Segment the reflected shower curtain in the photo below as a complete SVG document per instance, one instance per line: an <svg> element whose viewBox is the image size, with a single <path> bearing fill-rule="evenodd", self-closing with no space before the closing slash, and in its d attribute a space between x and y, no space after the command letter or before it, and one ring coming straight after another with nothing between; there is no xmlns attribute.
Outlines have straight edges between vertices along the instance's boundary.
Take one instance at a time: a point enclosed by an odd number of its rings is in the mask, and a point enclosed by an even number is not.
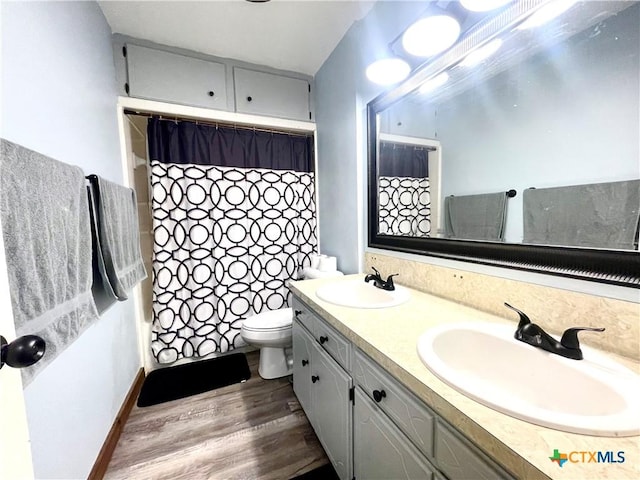
<svg viewBox="0 0 640 480"><path fill-rule="evenodd" d="M184 357L201 357L214 352L225 352L244 345L240 336L242 320L260 312L289 306L290 298L287 282L300 277L302 269L310 264L309 254L317 250L315 192L312 137L163 120L151 118L148 125L149 151L152 169L152 205L154 240L153 263L153 320L151 349L158 363L170 363Z"/></svg>
<svg viewBox="0 0 640 480"><path fill-rule="evenodd" d="M428 151L427 147L385 141L380 144L379 163L379 217L378 232L382 235L388 235L422 237L429 237L431 232L431 206L428 161Z"/></svg>

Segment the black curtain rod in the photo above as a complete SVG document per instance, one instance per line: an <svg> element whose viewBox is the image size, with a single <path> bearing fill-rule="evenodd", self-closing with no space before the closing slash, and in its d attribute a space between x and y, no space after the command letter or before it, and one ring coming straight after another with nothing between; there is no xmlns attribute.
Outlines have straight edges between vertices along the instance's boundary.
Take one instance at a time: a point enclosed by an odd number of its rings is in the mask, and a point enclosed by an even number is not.
<svg viewBox="0 0 640 480"><path fill-rule="evenodd" d="M169 116L171 115L153 113L136 111L128 109L124 109L124 115L130 115L141 116L149 118L157 118L176 122L181 121L185 121L209 126L222 127L241 129L271 133L281 134L295 136L308 137L313 136L313 132L304 132L285 130L273 129L247 124L240 124L232 122L227 122L211 120L205 120L187 117Z"/></svg>

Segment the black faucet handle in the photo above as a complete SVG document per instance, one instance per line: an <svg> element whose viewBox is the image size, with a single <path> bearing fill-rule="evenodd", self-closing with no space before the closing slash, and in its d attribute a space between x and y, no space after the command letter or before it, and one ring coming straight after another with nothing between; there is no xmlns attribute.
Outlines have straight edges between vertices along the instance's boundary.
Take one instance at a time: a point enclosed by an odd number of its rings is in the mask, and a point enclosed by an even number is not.
<svg viewBox="0 0 640 480"><path fill-rule="evenodd" d="M520 320L518 326L519 329L523 328L527 325L532 323L531 322L529 318L525 313L518 309L505 302L504 305L510 309L518 313L520 317Z"/></svg>
<svg viewBox="0 0 640 480"><path fill-rule="evenodd" d="M578 327L573 327L575 328L570 328L565 331L562 336L560 342L563 347L571 349L579 349L580 347L578 336L579 331L588 331L601 332L605 331L605 328Z"/></svg>
<svg viewBox="0 0 640 480"><path fill-rule="evenodd" d="M395 285L394 284L393 279L393 277L400 275L397 273L395 274L393 274L389 275L386 281L387 284L391 286Z"/></svg>

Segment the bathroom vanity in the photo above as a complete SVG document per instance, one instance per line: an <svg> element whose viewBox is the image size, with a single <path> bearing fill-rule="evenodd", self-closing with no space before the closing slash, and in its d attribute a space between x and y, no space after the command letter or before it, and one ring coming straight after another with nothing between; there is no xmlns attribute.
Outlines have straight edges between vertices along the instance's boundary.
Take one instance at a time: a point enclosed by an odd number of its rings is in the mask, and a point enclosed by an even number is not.
<svg viewBox="0 0 640 480"><path fill-rule="evenodd" d="M503 319L433 296L412 290L410 300L403 304L388 308L365 309L344 307L320 300L315 294L317 289L332 282L346 282L364 278L361 274L338 279L292 282L294 318L293 329L294 368L293 373L294 390L328 456L341 479L385 479L418 478L422 479L601 478L631 479L640 476L637 448L640 437L610 438L572 434L542 427L510 417L479 404L451 388L432 374L419 360L416 345L419 336L429 328L443 323L474 320L508 323ZM562 452L581 451L625 451L626 463L571 463L561 470L551 459L555 448Z"/></svg>

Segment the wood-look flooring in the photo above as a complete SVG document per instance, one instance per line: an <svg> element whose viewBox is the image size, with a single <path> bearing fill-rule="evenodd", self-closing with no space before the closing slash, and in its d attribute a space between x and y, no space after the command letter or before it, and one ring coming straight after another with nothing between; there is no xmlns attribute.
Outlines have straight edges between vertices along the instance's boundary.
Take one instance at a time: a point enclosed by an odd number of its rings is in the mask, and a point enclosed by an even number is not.
<svg viewBox="0 0 640 480"><path fill-rule="evenodd" d="M134 407L121 435L104 478L109 480L184 479L194 480L205 479L261 479L286 480L314 469L329 462L294 393L288 378L267 381L258 376L258 351L246 354L252 375L247 382L226 387L194 396L144 408Z"/></svg>

